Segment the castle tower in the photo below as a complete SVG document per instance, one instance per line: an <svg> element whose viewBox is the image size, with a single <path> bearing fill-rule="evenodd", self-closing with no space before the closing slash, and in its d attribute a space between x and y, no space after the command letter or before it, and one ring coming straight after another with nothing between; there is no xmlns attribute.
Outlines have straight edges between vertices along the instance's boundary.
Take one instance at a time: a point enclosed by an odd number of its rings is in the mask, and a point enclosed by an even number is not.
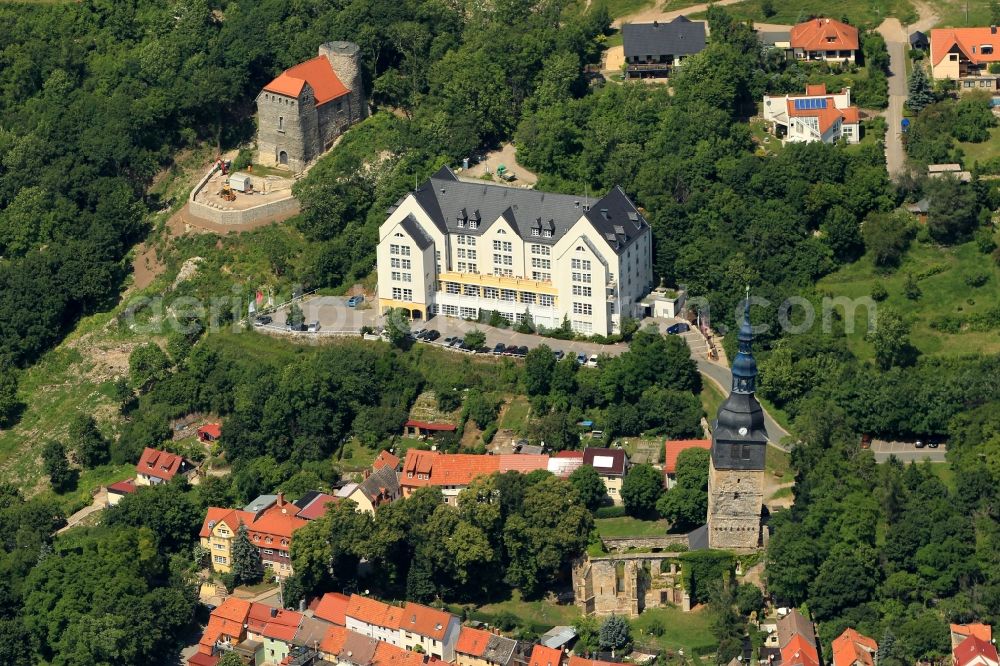
<svg viewBox="0 0 1000 666"><path fill-rule="evenodd" d="M732 367L732 391L720 408L713 428L708 489L708 536L710 548L743 552L755 550L761 546L761 516L763 504L765 457L767 442L763 410L754 395L757 369L752 353L753 334L750 322L748 294L744 310L743 321L738 334L739 348Z"/></svg>
<svg viewBox="0 0 1000 666"><path fill-rule="evenodd" d="M368 109L363 83L360 55L360 47L353 42L341 41L334 41L321 44L318 50L318 55L327 57L339 79L351 92L348 102L350 106L349 113L351 125L367 117Z"/></svg>

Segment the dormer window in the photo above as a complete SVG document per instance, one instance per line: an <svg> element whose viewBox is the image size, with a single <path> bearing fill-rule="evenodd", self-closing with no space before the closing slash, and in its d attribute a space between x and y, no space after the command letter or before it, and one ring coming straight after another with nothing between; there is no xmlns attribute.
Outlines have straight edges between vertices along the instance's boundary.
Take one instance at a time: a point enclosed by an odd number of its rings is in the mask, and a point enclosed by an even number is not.
<svg viewBox="0 0 1000 666"><path fill-rule="evenodd" d="M532 228L531 231L531 236L537 237L540 236L541 230L537 228Z"/></svg>
<svg viewBox="0 0 1000 666"><path fill-rule="evenodd" d="M458 227L461 228L465 228L466 224L464 219L459 218L458 221Z"/></svg>
<svg viewBox="0 0 1000 666"><path fill-rule="evenodd" d="M478 223L476 220L472 219L473 220L469 220L469 228L471 229L475 229L478 227Z"/></svg>
<svg viewBox="0 0 1000 666"><path fill-rule="evenodd" d="M553 234L552 230L550 229L543 229L542 232L542 236L546 238L551 238Z"/></svg>

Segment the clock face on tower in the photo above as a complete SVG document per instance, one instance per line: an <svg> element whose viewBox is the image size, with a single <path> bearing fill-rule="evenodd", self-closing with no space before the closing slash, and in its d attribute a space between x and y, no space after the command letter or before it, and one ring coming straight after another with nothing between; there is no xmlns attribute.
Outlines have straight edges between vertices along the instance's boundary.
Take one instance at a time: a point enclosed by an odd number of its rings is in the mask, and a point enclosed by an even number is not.
<svg viewBox="0 0 1000 666"><path fill-rule="evenodd" d="M742 436L746 436L749 430L745 427L741 427L738 432Z"/></svg>

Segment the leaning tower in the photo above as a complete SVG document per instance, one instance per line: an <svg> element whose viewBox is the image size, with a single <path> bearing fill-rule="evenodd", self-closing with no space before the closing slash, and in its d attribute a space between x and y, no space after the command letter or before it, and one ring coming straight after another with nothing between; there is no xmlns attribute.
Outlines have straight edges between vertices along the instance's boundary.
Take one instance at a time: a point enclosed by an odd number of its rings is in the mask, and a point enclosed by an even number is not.
<svg viewBox="0 0 1000 666"><path fill-rule="evenodd" d="M351 92L349 98L349 105L350 125L367 117L368 111L362 76L360 47L353 42L341 41L332 41L320 45L318 52L320 56L326 56L340 80Z"/></svg>
<svg viewBox="0 0 1000 666"><path fill-rule="evenodd" d="M743 321L738 334L739 348L732 366L732 389L726 401L720 406L717 419L713 425L708 491L708 535L710 548L743 552L755 550L762 545L761 515L763 506L765 458L767 442L763 411L754 394L757 371L756 363L752 353L752 331L750 321L748 296L745 306Z"/></svg>

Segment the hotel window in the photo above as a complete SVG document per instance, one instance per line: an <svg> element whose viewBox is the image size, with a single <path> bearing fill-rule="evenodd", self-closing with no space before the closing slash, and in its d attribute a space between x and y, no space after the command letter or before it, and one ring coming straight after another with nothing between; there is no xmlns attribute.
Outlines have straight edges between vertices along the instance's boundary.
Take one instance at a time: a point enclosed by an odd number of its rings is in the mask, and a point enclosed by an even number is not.
<svg viewBox="0 0 1000 666"><path fill-rule="evenodd" d="M539 305L546 307L554 307L554 296L543 294L539 294Z"/></svg>
<svg viewBox="0 0 1000 666"><path fill-rule="evenodd" d="M590 287L586 287L578 285L572 285L572 292L574 296L579 296L592 297L592 290Z"/></svg>
<svg viewBox="0 0 1000 666"><path fill-rule="evenodd" d="M223 556L219 555L215 555L213 560L217 563L221 564L225 564L227 562L227 558Z"/></svg>
<svg viewBox="0 0 1000 666"><path fill-rule="evenodd" d="M476 246L476 237L472 236L468 236L466 237L467 245L474 247Z"/></svg>
<svg viewBox="0 0 1000 666"><path fill-rule="evenodd" d="M398 300L412 301L412 289L403 289L394 287L392 290L392 295L393 299Z"/></svg>
<svg viewBox="0 0 1000 666"><path fill-rule="evenodd" d="M542 233L542 236L546 238L551 238L553 234L552 230L548 229L544 229Z"/></svg>
<svg viewBox="0 0 1000 666"><path fill-rule="evenodd" d="M476 229L478 226L478 221L474 220L469 220L469 228L472 229Z"/></svg>
<svg viewBox="0 0 1000 666"><path fill-rule="evenodd" d="M468 251L467 249L468 258L473 260L477 259L477 257L476 250L469 249Z"/></svg>
<svg viewBox="0 0 1000 666"><path fill-rule="evenodd" d="M497 276L512 277L513 275L512 269L506 269L495 266L493 274Z"/></svg>
<svg viewBox="0 0 1000 666"><path fill-rule="evenodd" d="M581 282L587 284L591 284L591 276L589 273L585 273L573 272L571 277L573 282Z"/></svg>
<svg viewBox="0 0 1000 666"><path fill-rule="evenodd" d="M463 286L463 295L470 296L479 297L479 287L476 285L467 285L469 284Z"/></svg>
<svg viewBox="0 0 1000 666"><path fill-rule="evenodd" d="M516 301L516 291L508 289L503 289L501 292L501 300L508 301Z"/></svg>
<svg viewBox="0 0 1000 666"><path fill-rule="evenodd" d="M401 273L397 271L393 271L391 274L391 279L394 281L400 281L401 279Z"/></svg>
<svg viewBox="0 0 1000 666"><path fill-rule="evenodd" d="M571 260L571 268L575 269L586 270L591 270L591 263L589 260L575 259L575 258Z"/></svg>
<svg viewBox="0 0 1000 666"><path fill-rule="evenodd" d="M458 316L458 310L457 306L449 305L442 305L441 310L443 315L450 316Z"/></svg>
<svg viewBox="0 0 1000 666"><path fill-rule="evenodd" d="M493 250L501 250L505 252L512 252L512 242L507 241L493 240Z"/></svg>
<svg viewBox="0 0 1000 666"><path fill-rule="evenodd" d="M532 267L535 268L547 269L551 269L551 261L547 259L543 259L534 257L532 259Z"/></svg>
<svg viewBox="0 0 1000 666"><path fill-rule="evenodd" d="M574 320L572 323L572 328L578 332L587 333L591 333L593 330L593 326L591 322L585 321ZM614 489L609 489L609 493L614 494Z"/></svg>
<svg viewBox="0 0 1000 666"><path fill-rule="evenodd" d="M467 272L467 263L465 262L458 262L457 266L458 272L463 272L461 273Z"/></svg>
<svg viewBox="0 0 1000 666"><path fill-rule="evenodd" d="M223 544L215 544L215 548L218 550L222 550L225 549L225 545Z"/></svg>
<svg viewBox="0 0 1000 666"><path fill-rule="evenodd" d="M536 281L551 282L551 274L547 272L532 271L532 279Z"/></svg>
<svg viewBox="0 0 1000 666"><path fill-rule="evenodd" d="M468 272L474 274L478 273L478 268L476 263L469 263L468 266Z"/></svg>
<svg viewBox="0 0 1000 666"><path fill-rule="evenodd" d="M532 292L521 292L521 302L527 304L534 304L536 301L536 295Z"/></svg>
<svg viewBox="0 0 1000 666"><path fill-rule="evenodd" d="M467 255L466 254L466 249L464 248L458 248L457 253L458 258L463 259L465 259Z"/></svg>
<svg viewBox="0 0 1000 666"><path fill-rule="evenodd" d="M551 252L551 248L547 245L531 244L531 253L545 256L549 256Z"/></svg>
<svg viewBox="0 0 1000 666"><path fill-rule="evenodd" d="M460 317L464 319L478 319L478 308L461 307L460 310Z"/></svg>
<svg viewBox="0 0 1000 666"><path fill-rule="evenodd" d="M264 549L263 552L264 554L269 555L273 555L273 550L271 549Z"/></svg>
<svg viewBox="0 0 1000 666"><path fill-rule="evenodd" d="M457 283L449 282L445 284L445 289L446 293L451 294L458 294L460 291L460 285Z"/></svg>
<svg viewBox="0 0 1000 666"><path fill-rule="evenodd" d="M497 300L499 297L499 289L492 287L484 287L483 292L483 297L486 299Z"/></svg>
<svg viewBox="0 0 1000 666"><path fill-rule="evenodd" d="M588 303L573 302L573 313L575 314L592 315L592 305Z"/></svg>
<svg viewBox="0 0 1000 666"><path fill-rule="evenodd" d="M407 282L408 283L412 281L412 274L407 272L403 272L402 275L401 281L403 282Z"/></svg>

